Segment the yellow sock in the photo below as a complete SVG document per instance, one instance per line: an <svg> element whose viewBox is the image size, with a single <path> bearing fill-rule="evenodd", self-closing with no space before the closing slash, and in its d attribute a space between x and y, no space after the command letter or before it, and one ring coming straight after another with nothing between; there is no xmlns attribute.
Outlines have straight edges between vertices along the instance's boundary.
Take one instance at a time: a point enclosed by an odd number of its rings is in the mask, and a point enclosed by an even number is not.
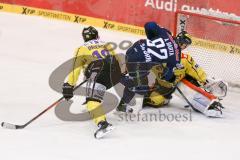
<svg viewBox="0 0 240 160"><path fill-rule="evenodd" d="M105 113L101 105L102 104L96 101L88 101L87 104L87 108L89 112L92 117L92 118L95 123L96 124L97 124L102 121L105 121L106 119Z"/></svg>

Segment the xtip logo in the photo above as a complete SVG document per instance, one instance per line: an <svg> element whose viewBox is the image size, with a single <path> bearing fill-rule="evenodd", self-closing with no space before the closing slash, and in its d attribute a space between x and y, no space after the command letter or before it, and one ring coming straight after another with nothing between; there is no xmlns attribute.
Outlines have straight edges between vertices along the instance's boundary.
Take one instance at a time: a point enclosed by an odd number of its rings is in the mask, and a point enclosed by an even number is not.
<svg viewBox="0 0 240 160"><path fill-rule="evenodd" d="M115 25L110 23L106 21L104 21L104 26L102 27L106 29L110 29L114 28Z"/></svg>
<svg viewBox="0 0 240 160"><path fill-rule="evenodd" d="M230 46L231 49L230 49L229 53L234 54L240 54L240 48L236 48L235 46Z"/></svg>
<svg viewBox="0 0 240 160"><path fill-rule="evenodd" d="M31 9L24 7L23 8L22 14L29 15L30 14L34 14L35 12L35 10L33 9Z"/></svg>
<svg viewBox="0 0 240 160"><path fill-rule="evenodd" d="M181 16L179 20L180 31L178 32L181 32L185 30L186 28L186 17L182 16Z"/></svg>
<svg viewBox="0 0 240 160"><path fill-rule="evenodd" d="M79 16L75 16L75 18L74 22L77 23L82 23L86 21L88 19L84 18L83 18Z"/></svg>

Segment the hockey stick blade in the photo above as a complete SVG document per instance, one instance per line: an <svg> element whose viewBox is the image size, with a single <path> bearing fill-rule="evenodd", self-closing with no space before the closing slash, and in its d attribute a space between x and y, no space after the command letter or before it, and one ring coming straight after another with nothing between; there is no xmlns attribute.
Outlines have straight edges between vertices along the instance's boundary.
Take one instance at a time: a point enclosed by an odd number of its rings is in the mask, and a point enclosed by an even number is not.
<svg viewBox="0 0 240 160"><path fill-rule="evenodd" d="M20 129L24 128L24 127L17 125L12 124L4 122L2 122L1 125L3 128L10 129Z"/></svg>
<svg viewBox="0 0 240 160"><path fill-rule="evenodd" d="M29 125L30 124L46 112L52 108L56 106L58 105L56 104L62 103L60 102L64 99L63 95L62 97L49 106L44 110L40 113L34 117L26 123L22 125L16 125L4 122L1 123L1 125L3 128L10 129L22 129ZM73 89L75 90L85 83L86 82L89 80L87 79L85 80Z"/></svg>

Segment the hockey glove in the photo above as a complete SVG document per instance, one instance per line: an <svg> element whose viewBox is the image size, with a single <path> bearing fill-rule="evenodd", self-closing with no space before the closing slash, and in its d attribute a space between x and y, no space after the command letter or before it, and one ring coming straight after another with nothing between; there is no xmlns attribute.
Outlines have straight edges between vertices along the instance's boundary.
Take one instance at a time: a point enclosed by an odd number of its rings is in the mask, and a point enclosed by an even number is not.
<svg viewBox="0 0 240 160"><path fill-rule="evenodd" d="M174 85L175 84L176 84L182 80L185 76L185 71L186 73L185 68L182 64L177 64L176 67L173 68L173 71L176 78L175 79Z"/></svg>
<svg viewBox="0 0 240 160"><path fill-rule="evenodd" d="M165 80L161 79L158 79L157 81L159 86L160 85L162 87L169 88L169 89L174 87L174 84Z"/></svg>
<svg viewBox="0 0 240 160"><path fill-rule="evenodd" d="M75 88L68 83L64 83L62 88L62 92L63 96L67 101L71 99L73 96L73 88Z"/></svg>

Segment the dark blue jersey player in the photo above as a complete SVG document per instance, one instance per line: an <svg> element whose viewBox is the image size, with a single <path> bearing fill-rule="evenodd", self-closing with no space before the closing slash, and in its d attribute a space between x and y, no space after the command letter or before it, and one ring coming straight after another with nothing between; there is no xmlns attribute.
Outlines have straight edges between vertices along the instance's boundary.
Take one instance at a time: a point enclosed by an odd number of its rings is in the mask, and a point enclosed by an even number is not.
<svg viewBox="0 0 240 160"><path fill-rule="evenodd" d="M129 48L126 54L126 64L127 70L129 75L122 78L121 83L125 85L124 95L123 96L119 106L117 110L125 112L127 109L125 104L129 103L136 93L143 94L147 94L150 89L151 91L151 86L149 86L149 82L148 75L152 67L157 65L161 65L165 68L164 72L163 79L167 81L173 81L174 77L173 70L180 61L180 49L171 34L171 32L166 29L161 27L154 22L149 22L144 25L146 36L147 34L147 39L143 39L135 42L131 48Z"/></svg>
<svg viewBox="0 0 240 160"><path fill-rule="evenodd" d="M173 69L180 60L180 54L178 46L174 40L174 39L171 34L168 30L159 26L154 22L147 22L144 27L147 37L147 39L140 40L134 43L134 45L127 51L126 56L127 69L133 70L134 71L138 71L133 68L128 66L128 64L136 63L136 67L138 62L139 63L148 63L144 65L146 65L147 69L151 68L151 66L159 64L165 64L168 69L168 71L166 74L165 78L166 80L170 80L173 75L172 69L173 71Z"/></svg>

